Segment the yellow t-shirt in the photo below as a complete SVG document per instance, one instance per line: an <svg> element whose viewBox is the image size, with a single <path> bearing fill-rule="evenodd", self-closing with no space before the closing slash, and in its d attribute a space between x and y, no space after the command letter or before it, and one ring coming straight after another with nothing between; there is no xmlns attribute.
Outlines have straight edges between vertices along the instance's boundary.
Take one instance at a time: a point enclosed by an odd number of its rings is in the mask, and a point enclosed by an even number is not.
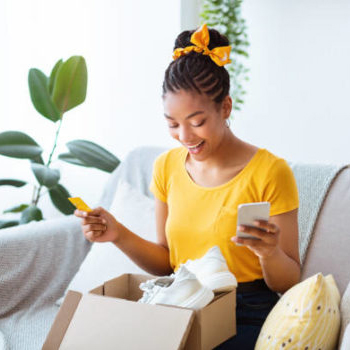
<svg viewBox="0 0 350 350"><path fill-rule="evenodd" d="M185 167L188 151L185 147L181 146L162 153L154 161L153 174L150 189L154 195L168 205L168 215L165 230L170 253L170 261L172 268L176 271L181 263L185 263L189 259L197 259L204 255L208 249L215 245L219 246L227 262L229 268L234 274L239 282L245 282L263 278L261 266L258 258L254 253L244 246L238 246L230 240L236 233L237 208L239 204L245 203L266 201L270 202L270 216L280 214L298 208L298 192L296 182L292 170L284 159L276 156L264 148L260 148L245 167L234 177L229 181L219 186L213 187L204 187L197 184L192 180Z"/></svg>

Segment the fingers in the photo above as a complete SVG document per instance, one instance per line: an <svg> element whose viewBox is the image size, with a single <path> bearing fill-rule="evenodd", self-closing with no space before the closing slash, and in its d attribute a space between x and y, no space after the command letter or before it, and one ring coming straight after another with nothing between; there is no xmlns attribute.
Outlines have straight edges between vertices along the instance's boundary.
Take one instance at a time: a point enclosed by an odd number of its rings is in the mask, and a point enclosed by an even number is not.
<svg viewBox="0 0 350 350"><path fill-rule="evenodd" d="M96 224L101 224L106 225L107 222L106 219L105 219L101 217L87 217L83 219L82 223L83 225Z"/></svg>
<svg viewBox="0 0 350 350"><path fill-rule="evenodd" d="M266 231L258 228L241 225L239 226L238 227L239 231L241 231L248 234L253 236L262 240L266 240L271 234L270 234Z"/></svg>
<svg viewBox="0 0 350 350"><path fill-rule="evenodd" d="M230 239L234 242L245 245L246 246L254 247L264 245L266 245L267 244L260 239L248 238L239 237L235 236Z"/></svg>
<svg viewBox="0 0 350 350"><path fill-rule="evenodd" d="M278 233L279 231L278 227L277 226L273 224L268 222L269 221L259 220L255 220L254 223L256 226L265 230L270 233Z"/></svg>
<svg viewBox="0 0 350 350"><path fill-rule="evenodd" d="M74 215L78 217L83 218L87 216L88 215L87 212L78 210L77 208L74 212Z"/></svg>
<svg viewBox="0 0 350 350"><path fill-rule="evenodd" d="M103 235L107 228L106 225L96 224L90 224L88 225L84 225L83 228L83 232L85 237L91 242L95 241L94 240L102 235Z"/></svg>
<svg viewBox="0 0 350 350"><path fill-rule="evenodd" d="M74 212L74 215L78 217L83 218L90 216L100 216L104 210L102 207L98 207L88 212L76 209Z"/></svg>
<svg viewBox="0 0 350 350"><path fill-rule="evenodd" d="M94 209L89 212L88 213L89 216L97 216L101 215L104 210L102 207L98 207Z"/></svg>
<svg viewBox="0 0 350 350"><path fill-rule="evenodd" d="M240 225L238 228L239 230L248 234L255 238L248 238L239 237L235 236L231 238L231 241L243 245L248 248L255 253L258 257L263 258L270 256L276 252L278 248L279 234L279 229L276 225L263 220L256 220L253 227L245 225Z"/></svg>
<svg viewBox="0 0 350 350"><path fill-rule="evenodd" d="M278 230L276 226L272 224L257 222L259 221L255 222L254 223L259 227L252 227L244 225L241 225L237 228L241 231L251 235L267 243L272 244L276 241Z"/></svg>
<svg viewBox="0 0 350 350"><path fill-rule="evenodd" d="M102 231L90 231L84 234L87 240L91 241L89 242L93 242L97 239L96 238L100 237L103 233Z"/></svg>
<svg viewBox="0 0 350 350"><path fill-rule="evenodd" d="M103 224L87 224L89 225L84 225L83 230L85 231L83 232L98 231L102 231L104 232L106 230L107 226Z"/></svg>

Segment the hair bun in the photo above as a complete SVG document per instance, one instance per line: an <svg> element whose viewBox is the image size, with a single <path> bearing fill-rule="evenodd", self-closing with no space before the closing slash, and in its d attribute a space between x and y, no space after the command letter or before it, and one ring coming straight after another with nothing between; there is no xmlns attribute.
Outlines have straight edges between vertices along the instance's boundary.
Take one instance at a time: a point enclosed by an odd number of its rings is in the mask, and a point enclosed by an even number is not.
<svg viewBox="0 0 350 350"><path fill-rule="evenodd" d="M226 36L222 34L215 29L210 29L208 28L210 38L208 48L211 50L216 47L227 46L229 45L229 42ZM184 48L188 46L192 46L193 45L190 40L192 35L196 30L185 30L178 35L175 41L175 43L174 50L178 48Z"/></svg>

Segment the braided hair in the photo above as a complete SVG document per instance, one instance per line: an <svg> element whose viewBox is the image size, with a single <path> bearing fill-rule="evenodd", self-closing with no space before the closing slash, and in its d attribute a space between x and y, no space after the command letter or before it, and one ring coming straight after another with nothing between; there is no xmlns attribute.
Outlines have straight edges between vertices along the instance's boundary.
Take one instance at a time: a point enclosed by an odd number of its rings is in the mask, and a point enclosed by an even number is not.
<svg viewBox="0 0 350 350"><path fill-rule="evenodd" d="M193 91L199 94L203 93L209 96L212 100L218 104L222 102L225 97L229 94L230 86L230 81L228 72L223 66L219 66L207 55L193 51L171 62L166 70L163 85L163 98L168 91L175 93L182 89L188 91ZM227 38L216 30L208 28L210 38L208 47L211 51L214 47L228 46L229 42ZM174 51L177 48L183 48L194 45L190 41L191 36L195 30L190 31L186 30L179 34L175 41Z"/></svg>

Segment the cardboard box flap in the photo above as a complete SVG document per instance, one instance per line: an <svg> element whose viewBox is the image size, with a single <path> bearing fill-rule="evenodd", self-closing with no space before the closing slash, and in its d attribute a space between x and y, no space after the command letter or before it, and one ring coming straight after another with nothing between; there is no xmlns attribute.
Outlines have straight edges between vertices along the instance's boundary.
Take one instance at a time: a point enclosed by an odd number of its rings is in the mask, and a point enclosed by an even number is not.
<svg viewBox="0 0 350 350"><path fill-rule="evenodd" d="M177 350L182 348L185 343L194 318L194 311L190 309L169 307L169 306L143 304L131 301L91 294L87 294L82 296L60 345L59 348L50 347L50 349L71 350L102 349L121 350L158 349Z"/></svg>
<svg viewBox="0 0 350 350"><path fill-rule="evenodd" d="M59 310L48 334L45 342L42 348L44 350L58 349L69 325L72 318L81 299L82 295L81 293L69 290Z"/></svg>

